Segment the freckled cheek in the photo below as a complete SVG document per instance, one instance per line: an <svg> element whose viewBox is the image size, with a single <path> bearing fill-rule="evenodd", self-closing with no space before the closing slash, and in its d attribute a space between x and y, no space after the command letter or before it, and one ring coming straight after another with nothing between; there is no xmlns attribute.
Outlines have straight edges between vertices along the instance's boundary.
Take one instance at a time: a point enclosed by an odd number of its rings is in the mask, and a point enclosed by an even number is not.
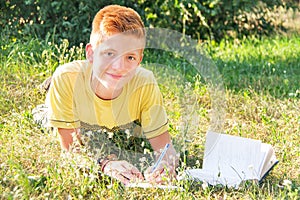
<svg viewBox="0 0 300 200"><path fill-rule="evenodd" d="M99 59L95 60L93 64L94 68L97 68L98 72L100 69L100 71L105 69L109 67L111 63L108 59Z"/></svg>

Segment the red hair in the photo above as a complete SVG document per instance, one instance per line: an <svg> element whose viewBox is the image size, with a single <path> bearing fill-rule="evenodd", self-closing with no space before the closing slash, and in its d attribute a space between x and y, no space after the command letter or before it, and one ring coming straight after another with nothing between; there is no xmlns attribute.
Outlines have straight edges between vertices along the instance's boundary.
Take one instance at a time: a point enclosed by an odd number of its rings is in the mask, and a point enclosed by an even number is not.
<svg viewBox="0 0 300 200"><path fill-rule="evenodd" d="M145 33L143 21L142 21L140 16L137 12L130 8L122 6L116 5L110 5L101 9L94 17L92 27L92 31L90 37L90 42L95 48L98 44L102 43L105 36L110 36L114 34L124 32L135 35L139 38L145 38Z"/></svg>

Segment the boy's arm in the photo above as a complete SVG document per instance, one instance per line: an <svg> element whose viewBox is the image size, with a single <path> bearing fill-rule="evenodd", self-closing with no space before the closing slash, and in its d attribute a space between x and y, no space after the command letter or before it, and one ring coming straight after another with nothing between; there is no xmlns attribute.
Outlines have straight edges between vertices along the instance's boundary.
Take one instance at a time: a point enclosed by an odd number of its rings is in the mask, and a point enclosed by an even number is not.
<svg viewBox="0 0 300 200"><path fill-rule="evenodd" d="M171 144L170 148L168 149L168 153L166 154L172 154L176 155L176 152L172 144L171 138L168 132L169 131L167 131L162 134L156 137L149 139L149 141L152 147L155 152L159 152L160 150L164 148L167 143Z"/></svg>
<svg viewBox="0 0 300 200"><path fill-rule="evenodd" d="M168 143L171 145L163 159L169 163L169 165L173 165L175 168L178 164L178 157L176 151L173 146L172 144L171 137L168 132L169 131L167 131L162 134L156 137L149 139L149 141L153 149L157 154L157 158L158 158L161 152L159 151L162 150L164 148L167 143Z"/></svg>
<svg viewBox="0 0 300 200"><path fill-rule="evenodd" d="M77 129L72 129L58 128L58 131L60 140L61 148L64 150L69 151L70 149L70 147L73 143L73 136L76 135L76 136L79 140L80 141L79 137L78 133L79 135L79 130Z"/></svg>
<svg viewBox="0 0 300 200"><path fill-rule="evenodd" d="M135 167L131 164L126 161L122 160L118 161L118 160L103 159L102 163L100 162L101 171L105 174L117 179L118 180L125 184L126 184L133 180L143 180L143 176L141 172ZM70 148L74 141L75 136L81 145L80 134L79 129L70 129L58 128L59 136L60 138L61 148L67 151L71 151L73 149L70 149Z"/></svg>
<svg viewBox="0 0 300 200"><path fill-rule="evenodd" d="M150 182L162 183L163 181L162 177L167 177L172 178L176 176L176 174L175 170L178 165L179 159L179 157L176 152L172 144L171 138L168 132L169 131L167 131L162 134L156 137L149 139L149 141L153 149L156 153L156 157L158 158L160 156L161 152L160 152L165 146L169 142L170 146L165 155L163 159L155 170L152 173L152 167L148 168L145 173L145 178Z"/></svg>

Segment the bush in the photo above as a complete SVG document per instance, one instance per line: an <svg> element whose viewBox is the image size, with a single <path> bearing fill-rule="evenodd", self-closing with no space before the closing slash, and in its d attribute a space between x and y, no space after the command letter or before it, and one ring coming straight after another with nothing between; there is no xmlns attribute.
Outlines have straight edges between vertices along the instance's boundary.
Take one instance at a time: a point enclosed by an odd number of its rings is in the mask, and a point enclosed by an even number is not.
<svg viewBox="0 0 300 200"><path fill-rule="evenodd" d="M86 38L88 38L91 25L92 18L95 13L95 0L89 1L89 3L84 3L84 1L72 0L65 1L43 0L27 0L22 2L11 0L13 1L5 1L5 4L1 1L1 18L0 25L2 29L9 33L11 37L15 37L19 38L33 35L42 38L52 36L55 41L65 38L77 43L86 42ZM99 7L103 7L102 3Z"/></svg>
<svg viewBox="0 0 300 200"><path fill-rule="evenodd" d="M68 39L72 45L76 44L88 42L91 25L93 17L99 9L109 4L117 4L131 7L139 12L147 27L159 27L172 29L190 35L195 39L213 39L218 40L224 38L228 35L232 37L240 37L256 34L263 35L271 33L277 28L282 28L280 21L272 14L280 6L297 4L290 0L288 5L281 0L205 0L200 1L194 0L187 0L183 1L173 0L156 0L150 1L140 0L136 1L130 0L114 0L109 2L94 0L66 0L62 1L58 0L26 0L23 2L16 0L6 0L0 2L0 26L2 35L8 35L8 37L25 38L33 35L43 39L51 36L53 42L57 42L63 39Z"/></svg>

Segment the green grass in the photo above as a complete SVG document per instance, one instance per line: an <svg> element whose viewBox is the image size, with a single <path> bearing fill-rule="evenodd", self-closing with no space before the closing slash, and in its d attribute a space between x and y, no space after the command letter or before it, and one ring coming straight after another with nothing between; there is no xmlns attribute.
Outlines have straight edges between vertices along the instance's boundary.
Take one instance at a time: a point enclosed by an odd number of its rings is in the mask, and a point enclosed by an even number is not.
<svg viewBox="0 0 300 200"><path fill-rule="evenodd" d="M123 199L226 199L297 199L300 194L300 83L300 36L266 38L258 40L254 38L241 41L223 41L219 44L212 43L204 45L223 76L227 109L224 131L229 134L258 139L273 145L280 162L260 186L250 184L237 190L228 188L195 186L187 187L184 192L174 191L149 190L133 189L127 190L115 183L110 185L108 180L98 180L94 173L88 174L81 172L60 156L60 147L56 136L44 130L39 129L32 121L31 110L38 104L43 103L45 96L36 88L45 78L49 76L58 65L71 60L84 58L84 47L69 48L66 42L58 45L33 39L23 42L2 38L0 46L1 50L0 64L1 68L0 75L0 108L1 112L0 121L0 199ZM170 131L174 136L175 142L182 152L188 152L186 160L183 164L201 166L203 155L205 133L208 127L210 120L211 101L207 86L199 77L195 76L192 66L172 54L164 52L146 51L144 64L154 70L165 98L165 102L170 120ZM193 141L187 145L182 145L183 136ZM160 63L162 67L153 67L154 63Z"/></svg>

